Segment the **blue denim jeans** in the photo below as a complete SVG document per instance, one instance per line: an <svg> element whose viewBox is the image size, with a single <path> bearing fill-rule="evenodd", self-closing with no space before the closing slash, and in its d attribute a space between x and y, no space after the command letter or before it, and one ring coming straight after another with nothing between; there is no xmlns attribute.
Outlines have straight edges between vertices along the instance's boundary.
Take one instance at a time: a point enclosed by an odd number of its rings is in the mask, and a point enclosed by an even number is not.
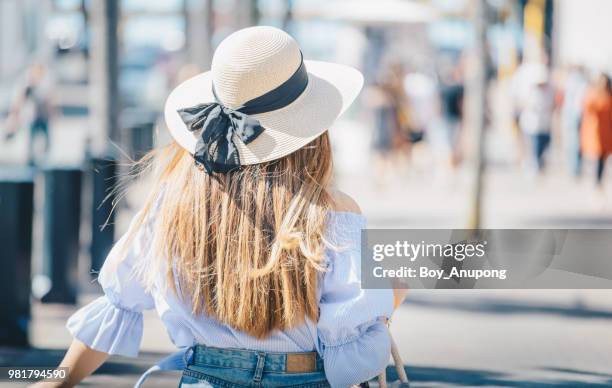
<svg viewBox="0 0 612 388"><path fill-rule="evenodd" d="M193 349L193 357L184 370L180 383L179 388L206 388L229 387L295 387L326 388L330 387L325 376L322 359L317 355L313 372L292 372L288 365L288 353L278 353L236 349L227 349L215 348L198 345Z"/></svg>

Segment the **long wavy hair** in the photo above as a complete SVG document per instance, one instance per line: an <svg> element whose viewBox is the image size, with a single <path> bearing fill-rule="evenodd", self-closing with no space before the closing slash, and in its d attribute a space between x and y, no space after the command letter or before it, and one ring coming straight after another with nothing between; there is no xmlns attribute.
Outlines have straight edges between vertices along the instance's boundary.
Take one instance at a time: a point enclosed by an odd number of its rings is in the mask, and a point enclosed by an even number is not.
<svg viewBox="0 0 612 388"><path fill-rule="evenodd" d="M139 163L148 165L154 177L154 186L135 227L142 224L155 206L151 252L155 252L153 262L145 262L140 272L147 287L153 287L161 269L174 292L191 303L193 314L206 314L231 327L262 339L276 330L286 330L302 323L306 317L316 322L318 315L317 281L323 266L324 251L329 245L324 236L326 220L333 201L327 189L332 175L332 154L328 134L324 133L302 148L280 159L244 167L231 173L210 175L195 166L193 157L174 142L147 156Z"/></svg>

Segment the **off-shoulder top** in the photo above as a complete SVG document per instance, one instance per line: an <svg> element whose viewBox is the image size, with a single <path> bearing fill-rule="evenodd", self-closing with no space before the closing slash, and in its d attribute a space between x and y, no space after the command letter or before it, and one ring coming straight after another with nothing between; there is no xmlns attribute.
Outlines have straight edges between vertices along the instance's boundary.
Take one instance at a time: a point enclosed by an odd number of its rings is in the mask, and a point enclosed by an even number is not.
<svg viewBox="0 0 612 388"><path fill-rule="evenodd" d="M346 212L330 212L326 234L336 249L327 249L325 263L327 270L322 273L319 285L319 304L320 312L318 322L308 320L300 326L289 330L273 332L268 338L258 339L225 325L206 315L193 316L190 305L175 295L171 288L146 291L134 273L134 266L141 260L148 260L151 256L152 227L155 220L155 213L151 212L128 247L123 246L127 240L125 235L115 244L99 274L98 280L105 294L71 315L66 326L74 337L93 349L107 353L125 356L137 356L143 333L143 310L155 309L163 322L172 341L178 348L187 349L197 344L225 348L234 348L275 352L318 352L322 358L327 379L333 387L345 387L365 381L377 375L386 365L389 359L390 347L389 334L381 317L390 317L393 309L392 290L361 289L360 274L361 231L367 222L362 215Z"/></svg>

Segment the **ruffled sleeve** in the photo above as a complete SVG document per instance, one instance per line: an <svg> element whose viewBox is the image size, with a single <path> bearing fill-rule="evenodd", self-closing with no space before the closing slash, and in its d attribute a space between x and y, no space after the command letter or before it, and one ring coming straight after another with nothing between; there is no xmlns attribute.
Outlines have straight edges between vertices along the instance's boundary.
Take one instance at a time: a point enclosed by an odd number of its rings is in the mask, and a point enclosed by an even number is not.
<svg viewBox="0 0 612 388"><path fill-rule="evenodd" d="M365 227L365 217L350 213L334 213L328 228L331 242L338 248L328 250L328 268L324 275L321 289L320 314L318 325L320 352L323 357L327 379L333 387L346 387L366 381L378 375L388 364L390 352L390 339L384 319L391 316L393 309L393 297L392 290L373 290L361 288L361 264L360 251L361 229Z"/></svg>
<svg viewBox="0 0 612 388"><path fill-rule="evenodd" d="M135 220L140 216L136 215L128 231L115 245L110 252L99 274L98 281L105 294L79 310L69 318L66 327L74 337L91 348L109 354L133 357L138 356L143 330L143 319L142 310L154 308L154 299L135 275L134 267L142 260L149 260L152 228L152 216L148 217L138 230L127 247L128 235L135 226Z"/></svg>

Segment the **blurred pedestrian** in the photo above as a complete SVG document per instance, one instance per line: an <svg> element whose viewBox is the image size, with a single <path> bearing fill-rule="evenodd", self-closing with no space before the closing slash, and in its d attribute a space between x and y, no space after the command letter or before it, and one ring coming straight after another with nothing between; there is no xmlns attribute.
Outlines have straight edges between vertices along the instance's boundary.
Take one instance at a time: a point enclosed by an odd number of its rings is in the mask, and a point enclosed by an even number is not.
<svg viewBox="0 0 612 388"><path fill-rule="evenodd" d="M525 136L521 130L520 123L520 116L525 96L532 84L533 70L537 65L533 63L524 61L521 53L518 53L518 61L519 65L512 76L510 85L512 118L512 133L516 142L519 163L524 163L528 156L528 143Z"/></svg>
<svg viewBox="0 0 612 388"><path fill-rule="evenodd" d="M10 139L21 129L28 129L29 134L27 160L29 165L33 165L38 161L45 158L49 150L50 143L49 134L49 124L52 113L52 103L51 99L52 85L45 66L40 63L34 63L27 71L24 80L17 85L10 107L7 123L6 137ZM39 138L44 142L40 153L36 148L36 144Z"/></svg>
<svg viewBox="0 0 612 388"><path fill-rule="evenodd" d="M600 74L596 79L592 86L588 89L584 102L584 112L581 129L581 146L583 157L596 160L596 182L600 187L602 182L606 160L608 156L612 153L612 85L610 77L605 74Z"/></svg>
<svg viewBox="0 0 612 388"><path fill-rule="evenodd" d="M404 78L403 84L411 116L411 136L414 142L418 142L425 137L427 131L432 127L432 123L439 119L440 114L439 109L439 97L436 80L431 76L423 72L416 71L408 73Z"/></svg>
<svg viewBox="0 0 612 388"><path fill-rule="evenodd" d="M458 165L461 159L460 140L462 127L463 115L464 85L462 68L461 64L456 64L451 68L442 73L440 91L441 102L449 151L451 165L454 167Z"/></svg>
<svg viewBox="0 0 612 388"><path fill-rule="evenodd" d="M563 100L561 107L561 120L562 138L571 170L574 176L579 176L581 172L580 128L582 120L585 94L587 89L588 83L582 67L578 66L573 66L569 68L564 85Z"/></svg>
<svg viewBox="0 0 612 388"><path fill-rule="evenodd" d="M374 155L378 170L391 172L393 168L393 144L395 136L396 126L396 117L394 111L393 102L388 89L382 81L378 80L369 86L364 94L364 100L369 109L371 109L374 116L374 130L372 140L372 146L374 150Z"/></svg>
<svg viewBox="0 0 612 388"><path fill-rule="evenodd" d="M327 129L360 93L362 76L357 70L338 64L304 61L295 39L274 27L252 27L235 32L220 43L214 55L212 71L188 79L171 92L164 108L166 123L175 141L153 154L155 183L140 213L136 215L125 237L113 248L98 276L105 294L75 313L66 324L75 338L61 365L67 368L69 376L63 386L74 386L105 362L110 354L137 356L143 332L143 309L157 309L172 339L181 350L156 368L184 370L179 387L214 386L296 386L347 387L369 380L385 369L391 352L391 340L386 323L393 310L393 290L364 290L358 281L360 264L360 231L366 222L352 198L332 188L332 152Z"/></svg>
<svg viewBox="0 0 612 388"><path fill-rule="evenodd" d="M531 164L536 172L542 172L544 168L544 155L550 143L551 135L551 126L554 107L554 93L550 83L548 70L545 65L542 65L532 74L531 83L524 91L523 101L520 102L520 106L519 125L526 138L531 150Z"/></svg>
<svg viewBox="0 0 612 388"><path fill-rule="evenodd" d="M374 85L369 88L366 97L367 104L372 108L375 115L375 130L373 140L373 144L377 157L380 171L384 171L392 175L398 167L406 165L409 161L410 149L414 139L411 123L411 117L403 84L404 71L402 65L398 63L393 63L388 67Z"/></svg>
<svg viewBox="0 0 612 388"><path fill-rule="evenodd" d="M444 146L436 148L439 143L435 143L437 129L442 121L440 110L440 102L436 79L431 74L415 69L407 74L406 74L403 80L403 86L406 97L406 111L410 113L409 118L409 131L406 132L411 145L411 161L417 166L422 166L423 162L427 164L431 163L431 159L426 156L432 151L443 150Z"/></svg>

